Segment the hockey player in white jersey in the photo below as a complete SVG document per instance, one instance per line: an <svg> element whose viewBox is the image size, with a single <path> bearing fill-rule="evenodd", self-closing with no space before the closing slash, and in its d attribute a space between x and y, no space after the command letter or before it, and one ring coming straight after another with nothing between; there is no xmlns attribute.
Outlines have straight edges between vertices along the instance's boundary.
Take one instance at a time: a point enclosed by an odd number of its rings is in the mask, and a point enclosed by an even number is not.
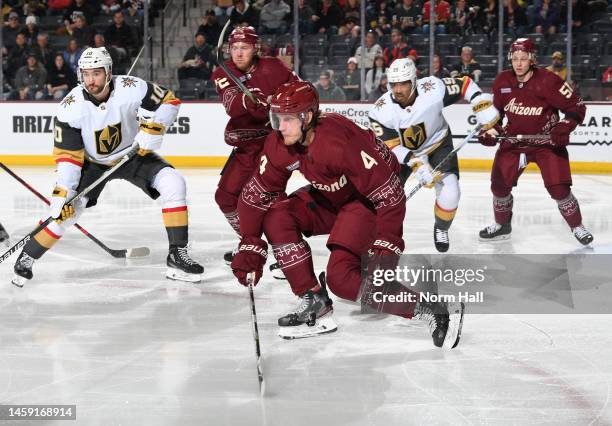
<svg viewBox="0 0 612 426"><path fill-rule="evenodd" d="M203 267L191 259L187 251L188 235L188 217L185 180L170 164L153 152L161 147L164 133L174 122L178 113L180 102L171 91L141 79L129 76L112 76L112 60L105 47L85 49L78 62L78 85L59 104L54 124L54 156L57 168L57 180L51 197L50 214L55 220L26 243L14 267L15 276L12 283L20 287L33 277L32 267L34 262L56 243L68 228L74 224L84 209L95 205L105 183L101 183L73 206L66 204L67 200L92 183L137 144L140 149L137 155L111 175L110 179L124 179L140 188L153 199L159 199L169 242L166 277L173 279L194 282L200 281Z"/></svg>
<svg viewBox="0 0 612 426"><path fill-rule="evenodd" d="M478 85L468 77L440 79L432 76L416 80L417 71L413 61L409 57L394 60L386 72L390 89L377 100L369 113L369 117L372 129L392 150L407 173L402 173L404 181L412 171L421 183L430 188L435 186L436 198L434 209L435 220L433 237L436 249L440 252L446 252L450 246L448 232L456 212L460 197L458 161L456 155L441 166L435 174L431 172L453 149L452 137L448 124L442 114L443 108L462 99L470 102L479 124L487 129L493 127L499 119L499 113L492 104L492 95L482 93Z"/></svg>

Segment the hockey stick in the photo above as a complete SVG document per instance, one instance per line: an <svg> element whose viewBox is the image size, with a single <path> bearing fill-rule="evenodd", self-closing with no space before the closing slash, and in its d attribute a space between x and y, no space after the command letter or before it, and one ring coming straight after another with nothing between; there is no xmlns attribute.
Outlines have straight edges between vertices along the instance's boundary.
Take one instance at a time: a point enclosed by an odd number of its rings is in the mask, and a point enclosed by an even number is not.
<svg viewBox="0 0 612 426"><path fill-rule="evenodd" d="M232 73L225 63L223 53L223 44L225 36L226 31L232 21L228 20L225 24L219 37L217 48L217 62L218 64L226 74L237 86L252 102L257 104L259 102L247 87L243 84L241 80Z"/></svg>
<svg viewBox="0 0 612 426"><path fill-rule="evenodd" d="M144 257L150 254L149 248L145 247L139 247L127 249L111 249L85 229L78 224L73 225L91 240L114 258L121 258ZM43 195L26 182L19 176L0 161L0 167L19 182L37 197L48 205L50 205L49 200Z"/></svg>
<svg viewBox="0 0 612 426"><path fill-rule="evenodd" d="M254 278L255 272L250 272L247 277L248 287L250 297L251 313L251 320L253 332L253 336L255 344L256 364L260 394L263 396L265 392L265 385L262 366L262 358L261 354L257 320L253 287Z"/></svg>
<svg viewBox="0 0 612 426"><path fill-rule="evenodd" d="M68 200L66 204L72 205L86 195L133 157L137 154L139 147L135 146L126 153L117 164L102 174L99 178L79 193ZM32 231L15 244L0 257L0 264L7 259L18 250L22 247L34 236L48 225L55 218L49 217L41 223Z"/></svg>
<svg viewBox="0 0 612 426"><path fill-rule="evenodd" d="M432 171L432 175L439 171L441 167L447 162L464 146L481 130L481 126L479 125L469 132L469 133L450 153L440 161L440 162ZM406 196L406 202L425 185L419 182Z"/></svg>

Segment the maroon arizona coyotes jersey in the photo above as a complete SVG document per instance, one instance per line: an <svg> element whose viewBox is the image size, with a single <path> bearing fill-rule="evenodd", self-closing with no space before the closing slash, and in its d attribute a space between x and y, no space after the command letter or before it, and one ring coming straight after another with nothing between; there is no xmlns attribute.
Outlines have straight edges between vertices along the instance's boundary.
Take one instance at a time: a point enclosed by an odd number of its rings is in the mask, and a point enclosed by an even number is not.
<svg viewBox="0 0 612 426"><path fill-rule="evenodd" d="M268 121L267 109L261 107L261 112L256 115L249 112L243 103L243 93L221 68L217 67L213 73L212 78L215 83L217 92L230 118L225 130L225 140L228 145L238 146L255 142L262 142L271 130ZM266 99L275 93L276 89L285 83L299 78L291 71L277 58L264 57L257 59L253 68L247 73L238 70L231 60L224 61L232 73L236 76L250 89L259 89Z"/></svg>
<svg viewBox="0 0 612 426"><path fill-rule="evenodd" d="M584 118L586 110L581 98L574 93L570 85L555 74L543 68L535 68L532 77L525 83L519 83L513 71L509 70L504 71L498 75L494 82L493 89L495 107L500 111L501 116L505 116L509 119L505 129L507 135L512 136L520 134L549 134L550 130L559 120L558 110L562 111L567 117L574 120L580 124Z"/></svg>
<svg viewBox="0 0 612 426"><path fill-rule="evenodd" d="M261 236L263 219L266 211L275 200L284 196L287 182L294 170L300 170L313 187L311 192L316 200L336 213L345 204L354 200L360 200L377 212L377 236L402 238L402 226L405 213L405 193L399 179L399 163L384 143L375 137L373 131L358 126L348 119L338 114L321 114L317 124L313 141L308 147L296 144L291 146L284 145L280 132L273 132L267 137L260 158L259 166L242 192L238 207L242 236Z"/></svg>

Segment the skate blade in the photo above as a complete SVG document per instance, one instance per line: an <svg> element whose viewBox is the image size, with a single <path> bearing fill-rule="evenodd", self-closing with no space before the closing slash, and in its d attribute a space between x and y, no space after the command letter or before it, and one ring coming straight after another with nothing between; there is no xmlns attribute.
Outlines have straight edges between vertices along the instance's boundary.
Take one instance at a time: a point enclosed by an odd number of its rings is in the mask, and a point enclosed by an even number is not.
<svg viewBox="0 0 612 426"><path fill-rule="evenodd" d="M285 275L282 270L278 267L273 267L275 264L272 265L271 264L269 269L273 277L274 278L278 280L287 280L286 276Z"/></svg>
<svg viewBox="0 0 612 426"><path fill-rule="evenodd" d="M503 235L492 238L485 238L479 237L479 241L484 242L500 242L505 241L511 239L511 234L505 234L507 235Z"/></svg>
<svg viewBox="0 0 612 426"><path fill-rule="evenodd" d="M166 272L166 278L171 280L189 282L193 283L197 283L201 282L202 278L202 274L189 274L174 268L168 268Z"/></svg>
<svg viewBox="0 0 612 426"><path fill-rule="evenodd" d="M20 288L22 288L27 281L30 281L26 278L22 277L18 275L15 275L12 280L11 283L16 286Z"/></svg>
<svg viewBox="0 0 612 426"><path fill-rule="evenodd" d="M150 249L147 247L139 247L135 248L127 249L126 253L126 257L130 258L141 257L145 257L150 255Z"/></svg>
<svg viewBox="0 0 612 426"><path fill-rule="evenodd" d="M448 305L449 317L449 326L444 340L443 347L451 349L455 348L458 344L460 340L462 329L465 307L464 303L453 303Z"/></svg>
<svg viewBox="0 0 612 426"><path fill-rule="evenodd" d="M331 333L337 331L338 327L332 316L329 314L317 319L317 320L314 326L308 326L306 323L298 326L279 327L279 336L284 339L297 339L311 337L318 335Z"/></svg>

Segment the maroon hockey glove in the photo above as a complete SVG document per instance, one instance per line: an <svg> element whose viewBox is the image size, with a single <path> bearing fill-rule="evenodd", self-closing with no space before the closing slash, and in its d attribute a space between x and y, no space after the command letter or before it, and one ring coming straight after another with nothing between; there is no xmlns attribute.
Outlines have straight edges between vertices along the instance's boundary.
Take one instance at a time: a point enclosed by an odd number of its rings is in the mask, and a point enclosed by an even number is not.
<svg viewBox="0 0 612 426"><path fill-rule="evenodd" d="M550 134L552 142L555 146L567 146L569 143L570 133L577 127L577 122L573 120L567 119L563 119L556 124L552 129Z"/></svg>
<svg viewBox="0 0 612 426"><path fill-rule="evenodd" d="M269 106L267 100L265 96L260 89L256 88L250 89L250 90L256 100L255 103L251 98L245 94L242 95L242 99L243 107L253 116L259 118L267 118L269 110Z"/></svg>
<svg viewBox="0 0 612 426"><path fill-rule="evenodd" d="M484 131L479 134L478 139L479 143L485 146L496 146L497 142L496 136L501 136L504 132L503 128L499 124L488 130Z"/></svg>
<svg viewBox="0 0 612 426"><path fill-rule="evenodd" d="M369 251L368 271L373 271L377 269L394 269L397 265L399 258L403 251L404 245L402 239L394 236L386 236L382 237L377 237Z"/></svg>
<svg viewBox="0 0 612 426"><path fill-rule="evenodd" d="M252 272L255 272L253 285L257 284L263 273L263 267L266 261L267 255L267 250L268 246L266 242L260 238L254 237L243 237L239 244L238 251L232 260L231 267L234 274L242 285L248 286L247 275Z"/></svg>

